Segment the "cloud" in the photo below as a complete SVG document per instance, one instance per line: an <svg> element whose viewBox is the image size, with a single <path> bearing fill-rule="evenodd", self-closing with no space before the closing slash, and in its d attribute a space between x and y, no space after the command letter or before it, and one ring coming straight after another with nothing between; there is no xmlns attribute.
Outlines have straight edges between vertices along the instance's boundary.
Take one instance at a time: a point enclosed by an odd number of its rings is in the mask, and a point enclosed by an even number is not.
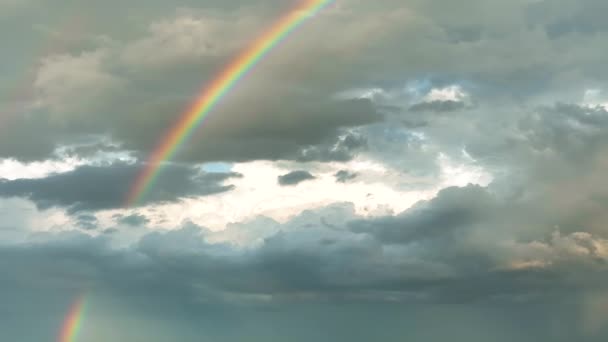
<svg viewBox="0 0 608 342"><path fill-rule="evenodd" d="M496 209L495 199L481 186L471 185L464 188L451 187L440 191L435 198L427 202L418 203L416 206L400 215L393 217L382 218L370 221L366 220L353 223L353 232L366 232L372 234L385 243L405 243L426 238L432 238L438 235L443 236L453 234L457 229L462 227L466 228L483 221L483 217L492 217Z"/></svg>
<svg viewBox="0 0 608 342"><path fill-rule="evenodd" d="M97 237L72 233L35 235L28 243L0 247L2 260L15 260L12 264L0 263L0 270L4 275L0 297L12 298L6 305L29 310L22 300L23 294L36 293L43 297L37 303L37 310L52 310L49 293L69 304L70 297L85 289L94 289L90 298L113 299L94 301L87 319L101 325L103 303L121 303L120 313L130 312L143 320L151 319L148 315L153 313L172 322L181 315L203 317L211 313L253 310L264 312L284 312L289 303L320 309L326 303L348 305L366 303L382 313L394 303L399 307L415 306L425 310L449 304L475 311L482 307L533 307L548 316L553 311L548 303L569 302L589 292L605 289L605 269L608 258L608 241L599 235L582 231L561 232L548 223L540 230L534 215L537 209L521 198L503 198L492 188L468 186L463 188L450 188L402 213L378 218L364 218L356 215L351 204L343 204L305 212L283 223L260 220L232 226L232 233L256 231L262 238L242 247L215 239L215 233L190 223L174 231L148 233L133 244L116 247L111 239L120 239L121 231ZM178 324L190 326L187 320Z"/></svg>
<svg viewBox="0 0 608 342"><path fill-rule="evenodd" d="M568 234L552 233L546 242L540 239L517 242L499 237L481 241L473 233L478 220L470 219L455 235L440 219L426 229L437 228L431 233L425 233L423 228L403 226L403 230L419 230L407 239L384 240L382 235L383 221L369 220L367 225L379 228L378 240L371 236L349 231L347 222L360 222L351 212L336 207L303 214L282 225L259 244L246 248L239 248L229 244L208 242L210 232L193 225L172 232L147 234L134 245L116 249L106 237L92 237L70 233L57 236L40 234L32 244L0 248L0 254L10 260L19 260L20 267L1 265L7 284L20 280L20 274L33 274L25 288L50 288L57 291L67 291L95 284L98 289L129 300L133 304L155 298L154 303L177 301L194 310L204 310L195 300L196 296L240 299L246 301L248 297L255 303L256 296L270 296L270 301L297 300L302 294L313 300L366 297L376 301L473 303L479 300L490 303L496 300L515 300L522 296L532 298L572 292L603 285L607 243L602 238L583 232ZM419 222L419 209L415 208L400 214L408 220Z"/></svg>
<svg viewBox="0 0 608 342"><path fill-rule="evenodd" d="M415 111L422 111L443 112L450 112L460 110L466 108L466 104L460 101L448 100L443 101L437 100L429 102L422 102L414 105L410 107L410 110Z"/></svg>
<svg viewBox="0 0 608 342"><path fill-rule="evenodd" d="M39 179L24 179L9 181L5 180L0 182L0 196L7 197L22 197L30 199L41 209L52 207L63 207L75 212L90 210L103 210L121 208L126 194L140 169L140 165L118 164L107 166L83 166L72 171L58 174ZM241 176L234 173L217 173L209 174L201 173L190 167L178 166L168 166L161 173L155 187L142 204L174 201L180 198L192 196L203 196L232 190L232 186L222 184L230 178Z"/></svg>
<svg viewBox="0 0 608 342"><path fill-rule="evenodd" d="M149 219L142 215L134 214L132 215L126 216L118 215L115 217L117 221L117 223L135 227L139 226L143 226L150 222Z"/></svg>
<svg viewBox="0 0 608 342"><path fill-rule="evenodd" d="M16 117L13 127L18 134L34 136L29 150L9 143L16 137L8 137L0 154L22 160L40 159L48 156L49 150L83 134L108 134L125 148L147 155L179 113L184 112L187 107L217 73L218 66L224 65L248 44L251 32L258 32L266 26L268 13L240 11L184 9L150 24L150 31L142 37L123 40L121 36L108 36L93 48L45 56L36 70L33 85L36 95L30 110L38 112L36 119L26 116ZM176 158L185 161L247 161L265 159L345 160L352 157L347 145L329 152L325 146L341 139L346 129L383 119L367 100L332 101L324 90L307 85L304 92L284 84L296 84L300 81L282 79L278 70L261 68L245 79L207 119L203 131L178 153ZM286 56L285 62L298 64L292 57Z"/></svg>
<svg viewBox="0 0 608 342"><path fill-rule="evenodd" d="M126 7L114 0L83 4L58 0L52 4L31 0L1 13L6 27L0 34L5 45L0 79L0 127L0 261L0 330L7 339L30 342L54 336L73 297L88 289L92 304L82 331L87 341L128 340L162 341L319 340L346 341L444 341L605 341L606 266L608 261L607 222L608 115L603 94L607 90L605 0L465 0L455 3L438 0L339 0L308 21L275 48L228 92L164 169L139 208L124 210L121 203L143 163L166 131L229 62L297 2L291 1L184 1L134 0ZM204 162L226 162L220 173L205 173ZM80 143L101 136L107 143Z"/></svg>
<svg viewBox="0 0 608 342"><path fill-rule="evenodd" d="M218 12L214 15L198 16L192 11L183 10L175 16L150 24L147 36L129 44L122 53L122 59L129 65L135 68L147 68L170 67L180 63L194 63L198 59L223 57L229 54L235 53L237 49L251 39L243 36L244 30L253 30L256 23L250 18L235 18Z"/></svg>
<svg viewBox="0 0 608 342"><path fill-rule="evenodd" d="M337 172L336 172L334 176L335 177L337 182L341 183L345 183L356 178L359 175L355 172L350 172L346 170L341 170Z"/></svg>
<svg viewBox="0 0 608 342"><path fill-rule="evenodd" d="M96 217L96 216L89 214L81 214L76 217L76 219L79 227L86 230L93 230L97 228L98 221Z"/></svg>
<svg viewBox="0 0 608 342"><path fill-rule="evenodd" d="M63 112L82 111L84 107L70 107L76 105L80 105L85 103L89 106L95 101L99 101L101 96L108 91L116 91L122 82L119 77L104 70L103 63L107 57L105 50L96 51L83 53L79 55L55 55L45 58L42 62L33 84L38 95L35 106L48 108L55 112ZM75 99L75 94L79 95Z"/></svg>
<svg viewBox="0 0 608 342"><path fill-rule="evenodd" d="M586 0L576 4L565 1L560 1L549 3L535 3L530 6L529 15L531 21L535 22L536 25L542 26L547 33L551 38L556 39L569 35L577 35L598 34L608 31L608 27L598 14L607 8L604 2L596 0Z"/></svg>
<svg viewBox="0 0 608 342"><path fill-rule="evenodd" d="M307 171L299 170L297 171L293 171L287 174L278 177L278 183L283 186L296 185L304 181L316 178L310 173Z"/></svg>
<svg viewBox="0 0 608 342"><path fill-rule="evenodd" d="M451 16L444 16L441 4L435 1L424 4L418 1L403 3L384 1L371 6L355 0L348 0L310 21L244 80L207 119L198 137L191 141L175 158L196 162L217 160L238 161L291 159L344 160L350 154L313 152L338 138L347 129L383 120L370 98L357 101L330 101L331 94L359 87L378 88L406 83L413 78L443 80L422 94L426 99L414 108L436 111L459 109L465 89L478 102L504 100L488 108L507 106L547 93L569 80L565 93L569 98L589 69L568 73L566 65L601 65L585 56L602 55L593 50L602 46L589 35L575 41L553 40L540 32L528 15L535 8L549 5L492 2L487 5L494 20L486 21L470 18L479 9L477 1L469 0ZM0 155L22 159L40 159L47 156L55 145L83 133L108 133L127 148L147 155L177 113L182 113L221 67L240 51L280 13L271 3L222 5L212 2L176 9L171 4L147 4L148 20L135 27L123 21L111 26L92 20L89 36L105 35L108 39L97 41L96 45L47 56L36 69L37 116L18 116L8 137L2 135ZM560 57L546 61L546 56L559 55L560 48L578 52L570 58L590 63L568 63ZM115 9L101 5L94 8L77 8L86 13L96 10L102 16L115 17ZM564 15L558 10L541 15L545 23ZM33 137L27 144L11 145L17 135ZM322 61L342 59L349 55L348 61L335 66ZM583 5L572 5L575 13L588 11ZM408 40L408 47L395 48L395 42ZM509 51L531 51L513 58ZM599 73L593 77L601 85ZM366 57L373 50L373 61Z"/></svg>

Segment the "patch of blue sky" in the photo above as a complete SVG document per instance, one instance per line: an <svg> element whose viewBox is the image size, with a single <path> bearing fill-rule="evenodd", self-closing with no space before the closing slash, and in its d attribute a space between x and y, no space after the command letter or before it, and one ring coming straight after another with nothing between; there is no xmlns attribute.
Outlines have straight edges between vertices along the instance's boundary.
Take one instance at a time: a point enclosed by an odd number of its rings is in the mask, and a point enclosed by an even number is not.
<svg viewBox="0 0 608 342"><path fill-rule="evenodd" d="M217 162L213 162L209 163L206 163L202 165L202 170L209 173L227 173L232 171L233 164L231 163Z"/></svg>

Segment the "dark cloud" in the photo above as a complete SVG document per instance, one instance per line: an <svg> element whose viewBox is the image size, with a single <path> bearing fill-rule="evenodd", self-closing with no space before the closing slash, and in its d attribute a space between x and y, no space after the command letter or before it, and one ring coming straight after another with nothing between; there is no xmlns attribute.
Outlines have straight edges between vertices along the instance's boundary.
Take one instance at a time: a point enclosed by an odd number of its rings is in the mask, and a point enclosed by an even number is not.
<svg viewBox="0 0 608 342"><path fill-rule="evenodd" d="M347 161L352 159L357 153L365 150L367 146L367 141L366 137L360 134L350 133L346 133L345 135L339 136L334 139L324 142L320 144L306 147L300 150L297 156L295 159L300 162L323 161L321 162L338 161Z"/></svg>
<svg viewBox="0 0 608 342"><path fill-rule="evenodd" d="M477 186L469 186L465 188L448 188L441 191L436 198L428 202L419 203L413 208L397 216L351 223L353 231L371 233L385 243L405 243L421 239L454 234L454 230L460 227L468 228L472 225L482 221L484 216L492 217L496 208L493 204L494 198L488 194L484 188Z"/></svg>
<svg viewBox="0 0 608 342"><path fill-rule="evenodd" d="M431 112L451 112L461 110L467 108L467 104L461 101L447 100L444 101L436 100L435 101L425 102L418 103L413 105L409 108L411 111L418 112L430 111Z"/></svg>
<svg viewBox="0 0 608 342"><path fill-rule="evenodd" d="M307 171L301 170L296 170L298 171L293 171L289 173L278 177L278 183L283 186L296 185L302 182L307 180L311 180L315 178L312 174Z"/></svg>
<svg viewBox="0 0 608 342"><path fill-rule="evenodd" d="M334 178L335 177L337 182L341 183L345 183L356 178L359 175L355 172L351 172L347 170L341 170L334 174Z"/></svg>
<svg viewBox="0 0 608 342"><path fill-rule="evenodd" d="M87 210L99 210L121 208L124 204L125 197L141 169L140 165L115 164L110 166L88 166L80 167L72 171L49 176L41 179L23 179L11 181L6 180L0 181L0 196L7 197L25 197L36 203L39 208L60 207L68 208L72 212ZM144 200L142 204L174 201L184 197L209 195L232 190L233 186L229 185L222 185L224 181L241 175L233 173L200 173L194 168L174 165L166 167L162 170L156 183Z"/></svg>
<svg viewBox="0 0 608 342"><path fill-rule="evenodd" d="M533 26L541 25L547 33L553 39L558 39L567 35L581 35L598 34L608 31L608 26L602 18L601 13L608 10L608 7L604 1L598 0L584 0L576 3L562 0L563 1L543 2L535 3L530 6L527 13L527 17Z"/></svg>
<svg viewBox="0 0 608 342"><path fill-rule="evenodd" d="M31 243L0 247L0 260L11 260L0 265L4 280L0 285L0 298L4 298L0 312L36 310L61 317L59 311L66 310L74 296L86 289L90 295L88 320L106 324L99 310L112 303L120 303L118 315L132 314L142 320L171 322L166 328L178 337L174 324L201 332L201 322L231 323L241 311L265 321L271 312L284 313L286 320L295 317L286 309L295 305L321 310L326 304L345 315L355 305L365 305L362 312L384 314L392 307L416 307L417 316L437 306L458 307L447 316L469 312L487 313L481 307L500 307L503 312L497 318L514 320L516 326L527 323L503 310L533 310L542 317L569 312L566 308L590 293L606 290L605 261L608 257L601 250L608 242L587 233L541 233L532 238L511 239L513 231L503 235L511 225L525 223L528 230L532 223L528 212L520 210L514 215L514 207L489 189L473 186L445 189L435 198L393 217L365 219L355 215L352 209L341 206L306 212L277 227L257 245L246 248L207 241L210 232L188 222L183 229L162 233L149 233L132 245L120 248L113 247L107 234L99 238L76 234L38 235ZM574 323L561 333L571 337L588 336ZM548 332L542 329L532 337L524 337L523 341L535 341L539 338L554 340ZM217 335L216 340L231 341L238 338L225 335L225 329L211 330ZM44 330L62 324L58 318L33 331ZM29 305L31 298L28 293L41 297L35 306ZM133 333L139 336L149 330L138 326ZM468 328L480 332L475 319ZM342 328L331 328L336 335L344 332ZM497 207L505 216L495 215ZM250 229L246 223L237 229ZM490 329L486 332L491 336L496 330ZM543 325L543 321L536 318L535 323ZM194 321L182 317L198 317ZM94 328L83 329L91 334ZM295 333L285 331L285 337Z"/></svg>
<svg viewBox="0 0 608 342"><path fill-rule="evenodd" d="M412 236L407 240L381 241L337 228L328 229L319 223L310 227L300 227L298 221L306 220L305 214L283 225L280 232L267 237L257 248L242 249L226 244L207 242L205 236L208 232L194 226L166 233L149 233L134 246L123 249L112 248L107 239L75 235L40 237L36 244L17 247L1 247L0 254L7 260L19 260L19 267L1 264L6 286L13 282L25 281L23 274L32 274L26 289L51 287L58 291L81 289L92 284L100 291L109 291L120 297L129 298L132 304L154 298L156 303L178 301L172 305L185 305L192 310L205 310L195 297L212 298L220 294L245 301L250 297L255 302L256 295L272 295L278 302L308 293L310 300L367 298L374 301L436 302L468 304L479 302L530 300L540 297L603 286L605 264L595 262L594 256L576 252L581 249L588 250L591 243L605 243L583 235L553 235L548 241L522 242L519 251L505 249L500 240L488 241L484 244L473 244L469 234L474 227L474 222L444 245L440 243L449 228L426 235ZM508 267L511 261L535 252L548 263L542 267L522 269ZM420 214L415 209L402 214L416 220ZM378 222L378 228L383 229L382 221L372 220L370 226Z"/></svg>
<svg viewBox="0 0 608 342"><path fill-rule="evenodd" d="M141 226L143 226L149 223L149 219L142 215L134 214L133 215L125 216L119 215L121 216L116 217L117 223L136 227Z"/></svg>
<svg viewBox="0 0 608 342"><path fill-rule="evenodd" d="M93 230L97 228L98 222L97 217L91 214L84 213L77 216L76 217L77 223L80 228L87 230Z"/></svg>
<svg viewBox="0 0 608 342"><path fill-rule="evenodd" d="M608 126L608 112L602 107L584 107L579 105L563 104L558 103L554 106L541 108L534 113L527 116L518 122L519 129L525 136L526 142L530 143L530 148L535 151L550 151L561 156L569 161L574 161L579 158L585 158L592 157L596 153L598 148L604 148L608 138L605 130Z"/></svg>

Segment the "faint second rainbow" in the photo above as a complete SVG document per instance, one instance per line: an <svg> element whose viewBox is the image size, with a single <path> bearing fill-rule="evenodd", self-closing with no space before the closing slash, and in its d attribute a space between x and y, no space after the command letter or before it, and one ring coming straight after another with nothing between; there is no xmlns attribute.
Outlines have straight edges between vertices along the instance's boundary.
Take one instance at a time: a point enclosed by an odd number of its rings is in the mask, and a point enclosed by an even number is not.
<svg viewBox="0 0 608 342"><path fill-rule="evenodd" d="M151 154L145 167L137 177L127 196L125 206L130 207L139 202L153 184L161 168L161 164L172 157L181 145L185 143L207 115L228 92L269 52L292 32L309 18L313 16L335 0L303 0L302 4L283 17L277 22L239 56L204 89L191 108L186 111L163 137Z"/></svg>
<svg viewBox="0 0 608 342"><path fill-rule="evenodd" d="M76 342L76 339L80 330L82 318L84 313L86 299L85 295L81 295L81 296L77 298L70 308L65 318L58 337L58 342Z"/></svg>

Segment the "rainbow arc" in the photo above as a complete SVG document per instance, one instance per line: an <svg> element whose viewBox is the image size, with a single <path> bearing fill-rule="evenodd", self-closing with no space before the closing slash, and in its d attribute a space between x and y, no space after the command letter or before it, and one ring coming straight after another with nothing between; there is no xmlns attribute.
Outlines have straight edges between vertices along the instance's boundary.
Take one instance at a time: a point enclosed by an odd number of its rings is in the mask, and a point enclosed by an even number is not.
<svg viewBox="0 0 608 342"><path fill-rule="evenodd" d="M179 148L190 138L192 134L202 123L205 117L214 109L221 99L225 96L275 47L306 21L314 16L335 0L303 0L300 5L281 18L262 35L247 49L240 55L209 84L190 108L182 114L173 126L167 131L151 154L144 168L137 177L126 198L125 206L130 207L138 203L154 184L162 168L163 162L171 159Z"/></svg>

